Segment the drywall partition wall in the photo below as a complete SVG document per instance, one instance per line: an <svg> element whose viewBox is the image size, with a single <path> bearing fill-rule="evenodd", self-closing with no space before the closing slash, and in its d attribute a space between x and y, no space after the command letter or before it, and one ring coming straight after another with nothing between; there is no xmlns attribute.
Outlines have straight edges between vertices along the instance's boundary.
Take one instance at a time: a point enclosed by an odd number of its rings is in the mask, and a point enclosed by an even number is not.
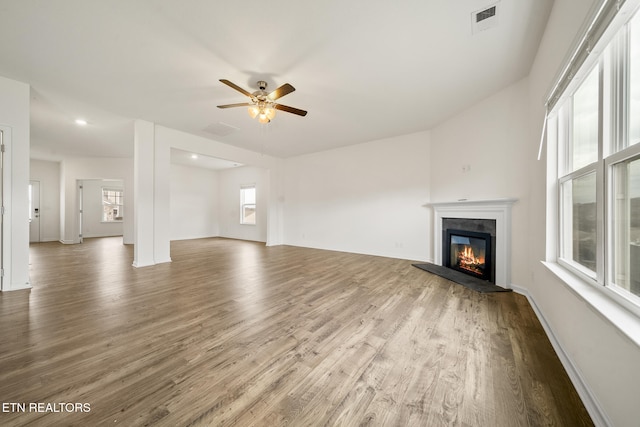
<svg viewBox="0 0 640 427"><path fill-rule="evenodd" d="M29 225L27 220L28 216L28 194L27 190L29 181L30 121L30 86L24 83L0 77L0 128L3 132L6 149L4 160L3 179L5 214L3 220L3 261L4 275L2 283L2 291L22 289L30 287L29 280Z"/></svg>
<svg viewBox="0 0 640 427"><path fill-rule="evenodd" d="M133 206L133 162L131 158L66 158L61 163L61 204L61 241L68 244L79 243L79 220L78 181L85 180L120 179L124 186L124 207L125 213L122 226L123 240L125 244L133 243L133 214L130 207Z"/></svg>
<svg viewBox="0 0 640 427"><path fill-rule="evenodd" d="M597 424L616 426L637 426L640 419L640 406L637 402L637 397L640 393L640 347L629 339L611 322L601 315L582 298L539 262L545 259L546 179L546 156L540 161L536 160L545 110L544 102L586 19L601 1L555 0L547 26L529 76L530 106L530 122L526 148L528 172L530 178L529 229L527 235L532 251L529 267L531 280L527 287L527 291L547 325L552 339L560 349L560 355L571 364L569 371L577 378L578 386Z"/></svg>
<svg viewBox="0 0 640 427"><path fill-rule="evenodd" d="M35 180L40 182L40 241L56 241L60 240L60 163L58 162L30 159L30 179Z"/></svg>
<svg viewBox="0 0 640 427"><path fill-rule="evenodd" d="M83 210L82 221L82 232L83 238L87 238L117 236L123 236L123 221L107 222L103 221L103 207L102 203L103 199L102 192L103 188L119 190L124 190L124 184L122 180L91 180L81 180L82 190L82 206ZM126 206L123 206L123 214L127 216Z"/></svg>
<svg viewBox="0 0 640 427"><path fill-rule="evenodd" d="M527 247L527 238L529 190L528 164L533 161L526 150L528 139L528 84L526 79L506 88L451 118L432 129L432 140L430 172L432 202L452 202L463 199L475 200L499 199L512 197L519 200L512 207L511 271L513 284L525 287L528 280L528 262L530 254Z"/></svg>
<svg viewBox="0 0 640 427"><path fill-rule="evenodd" d="M284 211L285 244L425 261L431 260L431 218L429 209L424 206L429 200L430 132L421 132L288 159L285 160L284 184L285 188Z"/></svg>
<svg viewBox="0 0 640 427"><path fill-rule="evenodd" d="M266 242L268 225L267 221L269 178L268 171L262 168L245 166L232 169L223 170L219 172L219 204L220 236L230 238ZM256 225L246 225L240 224L240 187L247 185L256 185Z"/></svg>
<svg viewBox="0 0 640 427"><path fill-rule="evenodd" d="M171 231L170 236L171 240L195 239L197 238L214 237L219 235L218 204L218 171L195 167L191 167L178 164L171 164L170 189L170 211Z"/></svg>

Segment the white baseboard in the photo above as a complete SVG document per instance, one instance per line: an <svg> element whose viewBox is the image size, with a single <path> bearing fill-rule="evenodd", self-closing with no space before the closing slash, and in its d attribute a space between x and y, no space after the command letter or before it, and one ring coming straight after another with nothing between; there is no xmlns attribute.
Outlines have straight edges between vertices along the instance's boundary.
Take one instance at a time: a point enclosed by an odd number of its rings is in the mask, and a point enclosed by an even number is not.
<svg viewBox="0 0 640 427"><path fill-rule="evenodd" d="M2 292L7 292L16 291L20 290L31 289L32 287L30 283L25 283L21 284L10 284L9 286L5 286L2 290Z"/></svg>
<svg viewBox="0 0 640 427"><path fill-rule="evenodd" d="M132 264L133 267L138 268L152 266L163 263L168 263L172 262L172 260L169 256L168 258L160 260L156 260L144 262L139 262L134 260Z"/></svg>
<svg viewBox="0 0 640 427"><path fill-rule="evenodd" d="M569 377L593 421L596 427L608 427L612 425L595 396L591 391L582 375L571 359L563 349L552 329L550 325L546 320L542 312L537 305L534 298L530 295L527 289L511 284L510 289L517 293L526 297L535 313L559 358Z"/></svg>
<svg viewBox="0 0 640 427"><path fill-rule="evenodd" d="M62 239L58 241L63 244L77 244L81 243L79 241L69 240L64 240Z"/></svg>
<svg viewBox="0 0 640 427"><path fill-rule="evenodd" d="M136 268L140 268L145 267L152 266L156 265L155 262L140 262L134 261L132 264L132 266Z"/></svg>

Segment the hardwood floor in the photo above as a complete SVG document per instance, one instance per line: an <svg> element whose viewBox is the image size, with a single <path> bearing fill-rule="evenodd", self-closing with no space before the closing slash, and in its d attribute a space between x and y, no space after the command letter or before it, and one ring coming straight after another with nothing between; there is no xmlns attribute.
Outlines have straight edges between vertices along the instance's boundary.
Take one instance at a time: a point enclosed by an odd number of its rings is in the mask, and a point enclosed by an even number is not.
<svg viewBox="0 0 640 427"><path fill-rule="evenodd" d="M43 243L31 246L31 274L33 289L0 294L0 425L50 425L283 426L440 426L576 426L593 425L526 299L514 293L479 294L411 266L410 261L285 246L269 247L256 243L222 239L204 239L171 243L172 263L136 269L131 266L134 248L121 245L121 238L86 239L82 245ZM89 404L78 408L60 403Z"/></svg>

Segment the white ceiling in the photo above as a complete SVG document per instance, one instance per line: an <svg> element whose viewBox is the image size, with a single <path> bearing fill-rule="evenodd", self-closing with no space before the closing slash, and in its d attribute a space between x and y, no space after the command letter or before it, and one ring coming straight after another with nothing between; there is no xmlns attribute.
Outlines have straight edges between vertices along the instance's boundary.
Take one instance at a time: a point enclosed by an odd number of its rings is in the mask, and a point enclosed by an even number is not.
<svg viewBox="0 0 640 427"><path fill-rule="evenodd" d="M133 156L133 120L137 118L248 149L284 158L429 129L443 120L527 75L536 52L553 0L370 0L305 2L301 1L125 0L19 0L0 0L0 75L32 85L31 121L32 158L54 159L66 156ZM271 123L263 126L250 119L245 108L219 109L215 105L247 101L246 97L217 81L224 77L253 92L256 80L266 80L271 90L287 82L298 89L278 102L310 111L306 118L282 112ZM472 35L472 13L497 3L498 26ZM79 116L89 121L87 126L79 127L73 123ZM214 135L222 129L233 130L226 136Z"/></svg>

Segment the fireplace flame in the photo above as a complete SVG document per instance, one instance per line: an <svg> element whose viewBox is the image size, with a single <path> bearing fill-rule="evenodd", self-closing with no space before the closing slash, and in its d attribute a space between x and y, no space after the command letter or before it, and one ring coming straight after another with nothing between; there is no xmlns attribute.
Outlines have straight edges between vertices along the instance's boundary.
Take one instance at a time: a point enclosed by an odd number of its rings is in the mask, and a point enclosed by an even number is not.
<svg viewBox="0 0 640 427"><path fill-rule="evenodd" d="M482 268L484 267L485 261L484 256L478 257L474 254L473 248L471 246L465 245L463 249L458 252L458 264L461 268L477 273L482 273Z"/></svg>

